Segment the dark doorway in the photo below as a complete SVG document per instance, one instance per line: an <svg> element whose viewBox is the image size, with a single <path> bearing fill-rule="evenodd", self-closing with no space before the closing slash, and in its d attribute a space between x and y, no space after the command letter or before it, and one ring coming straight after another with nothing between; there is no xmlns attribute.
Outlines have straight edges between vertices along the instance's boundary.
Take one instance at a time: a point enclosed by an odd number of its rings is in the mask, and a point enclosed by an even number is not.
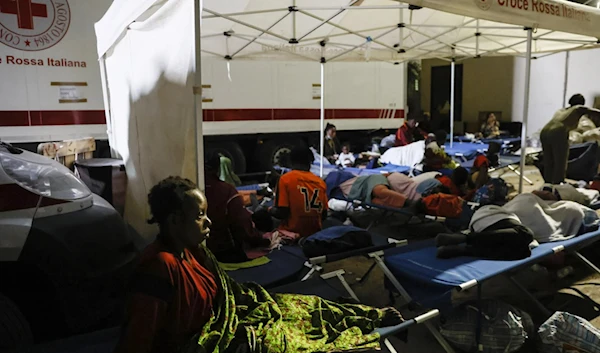
<svg viewBox="0 0 600 353"><path fill-rule="evenodd" d="M432 121L432 126L436 129L442 129L448 132L450 131L450 97L451 75L451 66L437 66L432 68L431 73L431 103L430 110ZM462 98L463 76L463 65L455 65L455 101L454 110L455 130L462 131L455 123L462 121Z"/></svg>

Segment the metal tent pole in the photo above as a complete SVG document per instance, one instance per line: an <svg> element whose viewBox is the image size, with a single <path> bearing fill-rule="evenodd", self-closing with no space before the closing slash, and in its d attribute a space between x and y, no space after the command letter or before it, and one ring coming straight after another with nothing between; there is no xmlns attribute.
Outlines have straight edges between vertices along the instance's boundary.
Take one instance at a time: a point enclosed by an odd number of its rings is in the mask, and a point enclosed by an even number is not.
<svg viewBox="0 0 600 353"><path fill-rule="evenodd" d="M454 118L455 96L455 52L453 47L452 51L451 74L450 102L450 147L453 148L454 125Z"/></svg>
<svg viewBox="0 0 600 353"><path fill-rule="evenodd" d="M203 7L203 0L198 1L194 1L194 27L195 33L194 40L195 56L194 79L194 128L195 136L196 158L197 165L196 168L196 181L199 188L204 191L205 189L204 166L204 148L202 122L203 124L202 97L201 60L201 26Z"/></svg>
<svg viewBox="0 0 600 353"><path fill-rule="evenodd" d="M321 85L320 90L321 88L320 96L321 94L320 105L320 141L321 139L320 148L320 155L321 159L320 164L320 170L319 174L322 179L323 175L324 154L325 132L325 125L324 98L324 80L325 70L324 65L326 64L322 61L320 65L321 67L321 74L320 81Z"/></svg>
<svg viewBox="0 0 600 353"><path fill-rule="evenodd" d="M569 68L570 55L570 51L566 51L565 64L564 82L563 93L563 103L562 107L566 107L567 101L567 90L568 86Z"/></svg>
<svg viewBox="0 0 600 353"><path fill-rule="evenodd" d="M519 181L519 193L522 193L523 189L523 179L525 170L526 150L527 132L528 114L529 106L530 84L531 68L532 46L532 37L533 31L531 28L527 28L527 48L526 61L525 80L524 95L523 116L522 121L521 144L520 176Z"/></svg>

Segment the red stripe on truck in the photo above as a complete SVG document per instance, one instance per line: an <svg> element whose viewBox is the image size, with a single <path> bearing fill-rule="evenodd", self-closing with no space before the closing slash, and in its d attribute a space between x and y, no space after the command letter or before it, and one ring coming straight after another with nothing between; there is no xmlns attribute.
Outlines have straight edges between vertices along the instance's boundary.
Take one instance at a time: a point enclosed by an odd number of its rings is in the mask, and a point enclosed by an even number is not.
<svg viewBox="0 0 600 353"><path fill-rule="evenodd" d="M0 111L0 126L31 126L104 124L106 123L104 110L74 110L72 111ZM319 109L204 109L203 114L203 120L210 122L241 121L290 120L312 120L321 118ZM380 117L382 110L374 109L325 109L325 119L376 119ZM404 118L404 110L396 110L394 118Z"/></svg>
<svg viewBox="0 0 600 353"><path fill-rule="evenodd" d="M14 211L32 208L36 208L40 198L40 196L16 184L0 184L0 212ZM39 207L43 207L61 204L69 202L69 201L55 199L43 197Z"/></svg>

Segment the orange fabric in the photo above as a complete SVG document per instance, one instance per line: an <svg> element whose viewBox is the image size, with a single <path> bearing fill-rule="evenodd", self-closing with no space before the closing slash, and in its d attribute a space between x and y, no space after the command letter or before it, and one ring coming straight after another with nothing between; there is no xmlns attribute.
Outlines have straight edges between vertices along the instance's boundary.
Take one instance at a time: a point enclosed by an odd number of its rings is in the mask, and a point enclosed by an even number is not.
<svg viewBox="0 0 600 353"><path fill-rule="evenodd" d="M244 190L242 191L238 191L238 192L242 198L244 206L247 207L251 205L251 195L256 195L258 191L254 190ZM260 201L263 199L263 196L258 196L257 194L257 200Z"/></svg>
<svg viewBox="0 0 600 353"><path fill-rule="evenodd" d="M378 185L373 188L372 193L372 203L384 206L396 208L402 208L404 205L407 199L404 195L395 191L391 190L385 185Z"/></svg>
<svg viewBox="0 0 600 353"><path fill-rule="evenodd" d="M140 259L140 263L133 277L127 305L128 315L124 332L115 350L116 353L127 352L175 352L195 334L201 330L211 315L218 289L214 276L195 259L204 257L199 253L195 255L185 249L182 258L170 252L159 240L147 247Z"/></svg>
<svg viewBox="0 0 600 353"><path fill-rule="evenodd" d="M321 230L322 226L321 216L323 212L327 210L327 202L326 185L324 181L320 178L308 171L294 170L283 175L279 181L276 197L276 207L282 207L289 208L290 212L289 218L281 222L280 229L286 230L300 234L301 237L307 237Z"/></svg>
<svg viewBox="0 0 600 353"><path fill-rule="evenodd" d="M436 179L449 189L451 194L457 196L464 196L463 192L453 183L450 177L442 175L436 177Z"/></svg>
<svg viewBox="0 0 600 353"><path fill-rule="evenodd" d="M473 165L473 169L479 169L482 167L484 167L489 168L490 164L488 158L484 155L479 154L475 159Z"/></svg>
<svg viewBox="0 0 600 353"><path fill-rule="evenodd" d="M451 218L459 218L462 212L463 204L463 200L457 196L453 195L441 194L435 194L423 198L423 202L426 208L426 213L430 215Z"/></svg>

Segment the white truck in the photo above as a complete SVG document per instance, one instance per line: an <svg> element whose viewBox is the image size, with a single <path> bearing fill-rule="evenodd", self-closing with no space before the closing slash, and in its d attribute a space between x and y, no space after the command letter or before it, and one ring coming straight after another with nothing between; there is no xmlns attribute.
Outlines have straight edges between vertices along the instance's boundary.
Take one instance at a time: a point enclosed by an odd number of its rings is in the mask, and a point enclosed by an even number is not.
<svg viewBox="0 0 600 353"><path fill-rule="evenodd" d="M40 142L89 137L97 138L99 149L107 145L107 130L99 67L95 47L94 23L103 16L110 4L110 0L87 1L51 0L0 0L0 140L32 150ZM283 151L296 144L318 145L320 68L318 63L302 62L264 62L232 60L228 70L226 61L221 58L206 56L202 64L204 103L204 132L207 148L217 150L231 157L236 172L267 170L277 160ZM325 98L326 120L337 126L342 140L369 143L369 133L382 129L396 130L401 124L406 104L406 74L403 65L375 62L371 63L333 63L325 67Z"/></svg>

